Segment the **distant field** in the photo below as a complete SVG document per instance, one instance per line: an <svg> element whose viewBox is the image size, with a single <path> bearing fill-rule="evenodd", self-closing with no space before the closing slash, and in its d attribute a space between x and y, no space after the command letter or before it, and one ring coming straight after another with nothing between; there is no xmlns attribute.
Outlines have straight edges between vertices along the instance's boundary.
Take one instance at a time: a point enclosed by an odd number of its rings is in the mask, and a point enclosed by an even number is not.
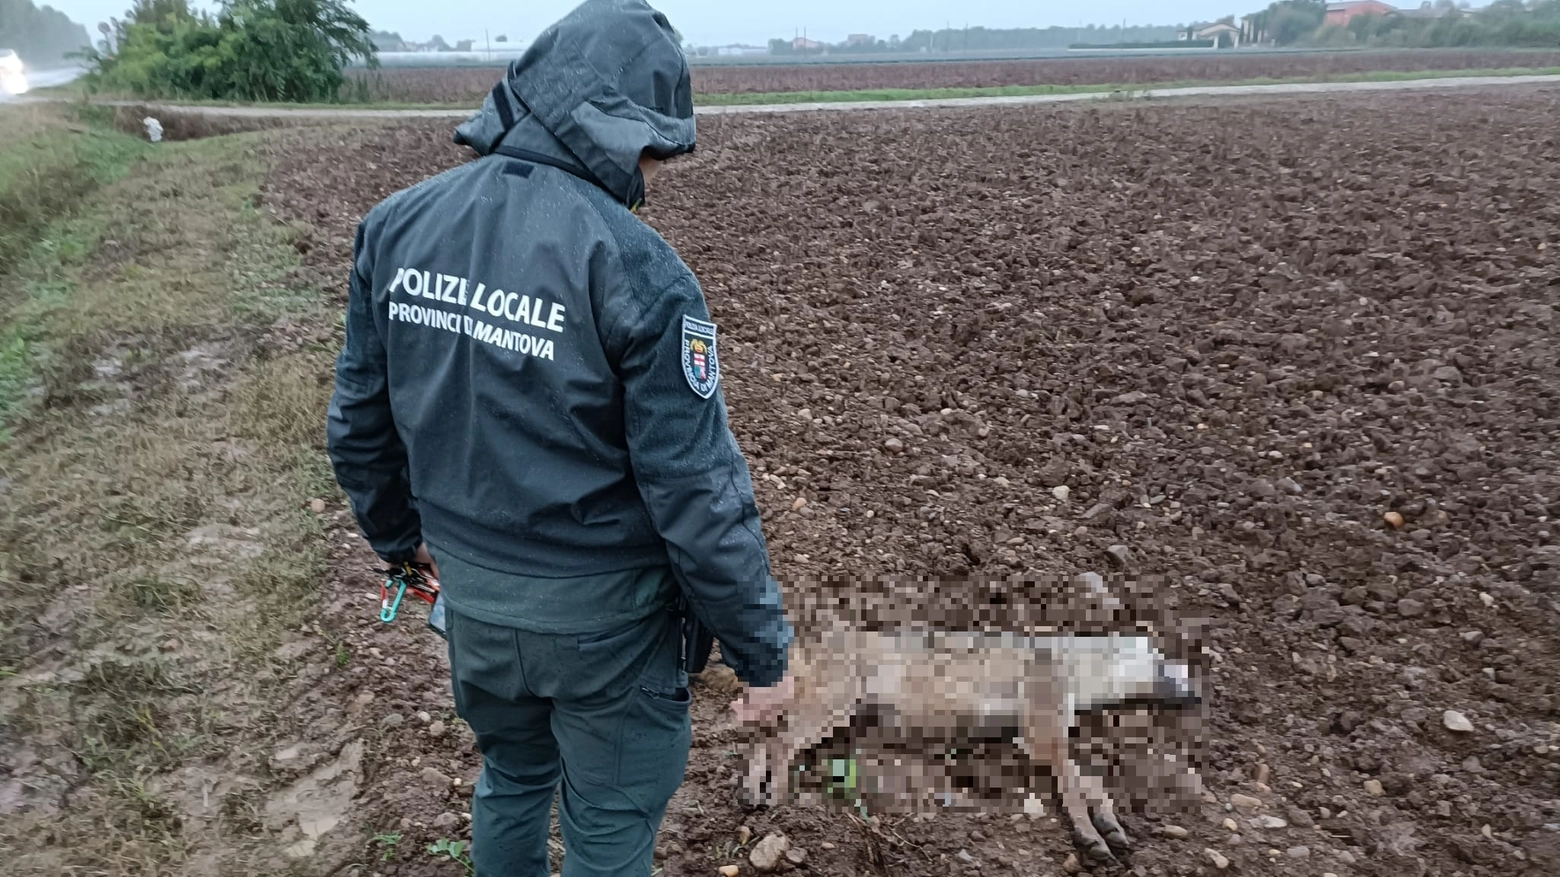
<svg viewBox="0 0 1560 877"><path fill-rule="evenodd" d="M1186 56L1096 57L998 61L853 64L746 65L725 67L697 66L692 70L695 92L704 95L751 95L796 92L853 92L892 89L915 90L1050 86L1070 88L1094 85L1144 85L1177 82L1234 82L1261 79L1279 80L1340 78L1378 71L1418 72L1560 67L1560 51L1425 50L1396 52L1199 54ZM376 71L355 71L346 97L359 102L476 104L485 96L501 73L501 68L389 68Z"/></svg>

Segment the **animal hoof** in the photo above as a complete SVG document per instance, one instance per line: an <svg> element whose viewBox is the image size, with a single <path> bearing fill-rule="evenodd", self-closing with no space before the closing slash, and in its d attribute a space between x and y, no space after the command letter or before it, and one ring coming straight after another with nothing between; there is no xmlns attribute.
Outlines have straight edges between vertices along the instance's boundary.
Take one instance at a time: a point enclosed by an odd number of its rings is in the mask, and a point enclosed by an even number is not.
<svg viewBox="0 0 1560 877"><path fill-rule="evenodd" d="M1119 822L1108 816L1097 815L1094 819L1094 826L1104 839L1104 843L1108 844L1114 849L1133 849L1133 840Z"/></svg>
<svg viewBox="0 0 1560 877"><path fill-rule="evenodd" d="M1111 865L1118 864L1117 859L1105 841L1100 839L1088 840L1079 840L1086 857L1091 863L1101 865Z"/></svg>
<svg viewBox="0 0 1560 877"><path fill-rule="evenodd" d="M1132 849L1132 841L1121 825L1113 820L1096 817L1093 821L1095 826L1109 847L1117 849Z"/></svg>

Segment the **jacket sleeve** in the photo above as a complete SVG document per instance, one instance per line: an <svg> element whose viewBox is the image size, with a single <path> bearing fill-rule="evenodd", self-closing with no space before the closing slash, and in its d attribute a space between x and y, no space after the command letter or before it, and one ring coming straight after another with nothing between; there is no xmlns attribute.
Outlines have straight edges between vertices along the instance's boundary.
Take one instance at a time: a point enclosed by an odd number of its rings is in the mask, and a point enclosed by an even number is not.
<svg viewBox="0 0 1560 877"><path fill-rule="evenodd" d="M702 294L692 275L684 275L652 298L627 331L618 371L623 384L626 434L633 473L693 613L721 643L723 656L743 681L758 688L774 685L784 676L792 633L770 565L748 466L729 428L723 396L718 386L706 399L694 391L683 371L683 317L709 321Z"/></svg>
<svg viewBox="0 0 1560 877"><path fill-rule="evenodd" d="M357 522L373 550L390 564L411 560L420 541L420 519L410 487L407 453L393 421L388 389L386 341L374 311L369 231L372 216L357 229L346 319L345 344L337 362L334 393L328 411L327 449L338 482L348 497Z"/></svg>

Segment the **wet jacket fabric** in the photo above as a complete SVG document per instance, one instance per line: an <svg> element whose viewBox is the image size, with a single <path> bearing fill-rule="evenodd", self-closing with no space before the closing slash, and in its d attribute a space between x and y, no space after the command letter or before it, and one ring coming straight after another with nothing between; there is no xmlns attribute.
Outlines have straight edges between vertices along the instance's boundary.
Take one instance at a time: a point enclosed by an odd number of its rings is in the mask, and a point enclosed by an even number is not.
<svg viewBox="0 0 1560 877"><path fill-rule="evenodd" d="M666 18L639 0L589 0L540 37L455 135L480 158L391 196L366 215L357 233L343 348L328 418L329 456L362 530L382 559L400 563L424 540L441 563L445 596L456 611L558 633L579 622L648 612L659 599L643 570L668 570L693 615L721 641L723 658L750 684L768 686L782 677L791 633L771 571L748 467L730 431L720 386L719 337L695 277L665 241L631 212L644 199L640 154L667 158L694 150L695 135L688 67Z"/></svg>

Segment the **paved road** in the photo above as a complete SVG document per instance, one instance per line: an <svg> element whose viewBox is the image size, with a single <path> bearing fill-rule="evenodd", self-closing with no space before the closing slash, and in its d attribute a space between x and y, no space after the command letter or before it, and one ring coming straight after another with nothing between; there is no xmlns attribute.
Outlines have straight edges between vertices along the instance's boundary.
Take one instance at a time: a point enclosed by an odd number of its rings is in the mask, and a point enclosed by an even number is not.
<svg viewBox="0 0 1560 877"><path fill-rule="evenodd" d="M1245 97L1440 90L1462 88L1486 88L1531 85L1560 85L1560 75L1530 75L1526 76L1481 77L1477 76L1398 81L1309 83L1258 85L1200 86L1141 90L1128 93L1135 99L1167 99L1197 97ZM971 107L1013 106L1083 102L1104 100L1111 95L1096 92L1083 94L1007 96L891 101L835 102L731 106L703 106L695 108L698 115L733 115ZM339 107L295 108L254 106L236 107L169 106L168 111L195 112L214 117L241 118L315 118L348 120L357 119L464 119L474 111L469 108L426 109L358 109ZM148 106L139 103L119 102L123 105ZM155 114L161 107L152 105L150 111ZM23 101L45 100L23 97Z"/></svg>

